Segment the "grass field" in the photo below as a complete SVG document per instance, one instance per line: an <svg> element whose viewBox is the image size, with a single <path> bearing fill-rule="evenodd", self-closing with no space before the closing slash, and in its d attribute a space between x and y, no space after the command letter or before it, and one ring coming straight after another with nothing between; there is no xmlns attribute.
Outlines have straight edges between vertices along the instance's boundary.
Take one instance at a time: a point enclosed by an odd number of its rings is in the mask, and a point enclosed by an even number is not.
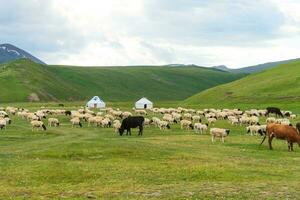
<svg viewBox="0 0 300 200"><path fill-rule="evenodd" d="M225 72L218 70L200 67L192 67L144 66L122 67L93 67L49 66L41 65L22 59L11 63L0 65L0 83L2 87L0 95L0 102L24 102L28 101L28 96L33 93L37 94L41 101L71 101L88 100L96 95L100 96L104 101L135 101L144 96L154 100L166 101L182 100L198 92L217 85L235 80L245 76L244 74L236 74Z"/></svg>
<svg viewBox="0 0 300 200"><path fill-rule="evenodd" d="M295 152L288 152L286 142L275 140L273 145L275 150L269 151L266 144L259 147L260 137L245 135L245 127L233 127L224 121L220 121L214 126L231 128L231 133L223 145L219 140L215 144L211 143L209 134L197 135L192 131L181 131L178 125L173 125L170 130L162 131L153 127L145 129L143 137L138 137L136 130L131 137L127 136L120 137L111 129L88 127L85 123L83 128L71 128L68 117L59 117L62 122L61 128L50 128L45 132L32 132L28 121L12 116L13 123L4 131L0 131L0 199L297 199L300 195L299 187L300 181L300 149L295 146ZM112 104L119 108L130 110L133 105L126 103ZM36 110L42 104L22 104L23 106ZM176 101L167 103L159 103L159 106L166 106L175 105Z"/></svg>
<svg viewBox="0 0 300 200"><path fill-rule="evenodd" d="M187 105L206 104L208 103L212 105L237 105L256 104L258 107L262 104L286 105L293 104L299 104L300 96L300 61L294 61L265 71L247 76L243 78L233 82L215 87L199 93L189 98L185 102Z"/></svg>

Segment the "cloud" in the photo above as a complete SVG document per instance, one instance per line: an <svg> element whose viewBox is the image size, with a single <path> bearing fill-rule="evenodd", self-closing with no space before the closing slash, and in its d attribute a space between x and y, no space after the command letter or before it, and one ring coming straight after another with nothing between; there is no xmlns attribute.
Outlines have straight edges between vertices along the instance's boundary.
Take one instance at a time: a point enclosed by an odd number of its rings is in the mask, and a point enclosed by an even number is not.
<svg viewBox="0 0 300 200"><path fill-rule="evenodd" d="M259 0L249 1L237 0L233 1L225 0L205 0L201 1L195 0L107 0L45 0L41 1L35 0L22 1L14 0L7 1L0 0L0 29L2 41L12 43L36 55L48 63L59 64L92 65L128 65L182 63L193 63L206 66L224 64L233 67L244 66L268 61L292 58L298 54L295 46L300 40L300 16L298 12L300 6L299 2L291 0L282 1L278 0ZM280 53L281 49L290 53Z"/></svg>

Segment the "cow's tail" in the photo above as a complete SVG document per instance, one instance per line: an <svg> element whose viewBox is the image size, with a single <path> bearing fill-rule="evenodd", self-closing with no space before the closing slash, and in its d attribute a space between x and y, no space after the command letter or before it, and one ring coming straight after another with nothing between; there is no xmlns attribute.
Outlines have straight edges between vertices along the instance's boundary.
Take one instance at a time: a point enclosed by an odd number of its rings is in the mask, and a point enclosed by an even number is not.
<svg viewBox="0 0 300 200"><path fill-rule="evenodd" d="M262 145L265 140L267 136L267 135L266 133L261 143L259 144Z"/></svg>

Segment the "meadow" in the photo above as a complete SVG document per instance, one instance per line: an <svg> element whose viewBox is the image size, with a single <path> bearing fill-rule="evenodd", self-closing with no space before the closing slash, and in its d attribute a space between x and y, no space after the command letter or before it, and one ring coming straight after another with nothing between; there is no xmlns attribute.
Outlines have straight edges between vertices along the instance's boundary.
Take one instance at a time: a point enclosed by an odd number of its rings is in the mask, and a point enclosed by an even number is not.
<svg viewBox="0 0 300 200"><path fill-rule="evenodd" d="M287 152L287 144L283 141L275 140L273 145L274 150L270 151L266 144L258 146L262 139L260 136L252 136L246 135L245 126L231 126L227 121L219 120L214 127L223 127L230 128L231 132L223 145L218 139L213 145L209 134L198 135L191 130L181 130L179 125L172 125L171 129L162 131L154 127L146 127L142 137L137 136L137 130L133 130L133 136L120 136L111 129L88 127L85 122L83 128L72 128L68 117L60 115L61 126L57 128L48 128L47 131L32 132L29 122L16 116L12 116L13 123L5 130L0 131L0 199L297 199L300 194L299 188L300 178L300 149L295 145L295 152ZM20 103L13 106L21 106L34 110L38 109L43 105L48 108L58 105L54 103L40 103L36 104ZM109 106L118 107L124 110L131 110L132 103L109 103ZM180 102L159 102L156 106L177 106ZM70 109L78 108L80 103L65 104ZM293 123L300 121L299 116Z"/></svg>

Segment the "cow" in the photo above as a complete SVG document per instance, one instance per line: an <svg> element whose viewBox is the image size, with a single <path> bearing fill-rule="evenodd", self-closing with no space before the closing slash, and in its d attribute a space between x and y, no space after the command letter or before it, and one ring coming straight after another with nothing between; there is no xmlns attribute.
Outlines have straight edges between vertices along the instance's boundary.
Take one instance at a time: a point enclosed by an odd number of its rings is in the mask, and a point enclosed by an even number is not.
<svg viewBox="0 0 300 200"><path fill-rule="evenodd" d="M268 135L269 150L273 150L272 143L273 138L281 139L282 140L286 140L288 144L288 149L289 151L293 151L293 143L298 143L298 144L300 148L300 135L294 127L288 125L274 124L268 124L266 129L266 133L267 132L260 145L262 145Z"/></svg>
<svg viewBox="0 0 300 200"><path fill-rule="evenodd" d="M279 116L283 118L284 117L282 113L279 108L275 107L268 107L267 106L266 111L267 109L266 116L269 116L270 113L272 113L276 115L277 116Z"/></svg>
<svg viewBox="0 0 300 200"><path fill-rule="evenodd" d="M299 121L296 125L296 127L298 131L299 135L300 133L300 123Z"/></svg>
<svg viewBox="0 0 300 200"><path fill-rule="evenodd" d="M120 136L122 136L125 130L127 131L126 135L131 135L131 128L139 128L139 132L138 135L141 136L142 136L143 132L143 128L145 119L143 116L131 116L129 117L128 117L123 120L120 128L119 131Z"/></svg>

